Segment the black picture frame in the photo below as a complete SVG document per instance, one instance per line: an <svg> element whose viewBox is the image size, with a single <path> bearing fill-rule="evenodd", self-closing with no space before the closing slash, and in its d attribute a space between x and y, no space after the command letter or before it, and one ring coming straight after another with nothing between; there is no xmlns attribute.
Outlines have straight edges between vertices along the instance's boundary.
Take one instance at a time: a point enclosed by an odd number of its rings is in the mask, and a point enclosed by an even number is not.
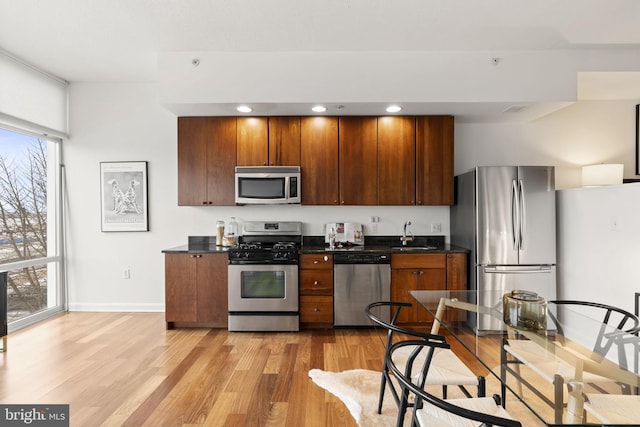
<svg viewBox="0 0 640 427"><path fill-rule="evenodd" d="M148 208L148 161L125 161L123 162L100 162L101 232L107 232L149 231Z"/></svg>

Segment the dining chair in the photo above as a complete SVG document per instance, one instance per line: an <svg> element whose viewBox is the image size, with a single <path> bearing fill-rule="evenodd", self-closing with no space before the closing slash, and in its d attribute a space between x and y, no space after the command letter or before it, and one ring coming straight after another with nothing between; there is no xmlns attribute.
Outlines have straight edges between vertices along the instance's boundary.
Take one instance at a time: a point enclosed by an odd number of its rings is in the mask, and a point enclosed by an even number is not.
<svg viewBox="0 0 640 427"><path fill-rule="evenodd" d="M389 368L392 373L399 383L401 390L401 401L397 421L397 427L403 426L410 393L414 395L412 426L429 427L476 427L480 425L485 426L522 427L521 423L513 418L501 405L500 396L453 399L441 399L425 390L425 385L433 359L433 354L442 348L441 342L431 339L414 339L401 341L391 344L389 351ZM398 352L403 353L409 350L409 357L403 368L393 362ZM414 373L417 367L419 373L416 379ZM422 353L423 359L418 358Z"/></svg>
<svg viewBox="0 0 640 427"><path fill-rule="evenodd" d="M584 405L584 410L600 422L606 424L640 425L640 395L595 394L587 393Z"/></svg>
<svg viewBox="0 0 640 427"><path fill-rule="evenodd" d="M576 372L576 367L531 340L510 338L503 339L501 355L502 397L504 399L506 392L505 382L507 373L512 374L516 379L518 388L523 385L554 409L555 423L561 423L566 402L564 402L565 384L569 389L568 383L579 375L582 383L612 383L610 378L587 371ZM598 315L602 324L595 336L595 343L592 349L593 354L603 359L614 345L618 346L627 345L620 339L621 335L637 334L640 329L640 321L637 316L623 309L604 304L585 301L569 300L554 300L548 302L558 307L565 306L590 310L590 315ZM521 375L519 365L524 365L548 383L553 384L553 397L550 399ZM552 344L573 355L578 359L586 357L575 353L569 348L565 346L565 334L563 328L554 315L550 311L549 316L553 322L556 332L556 339ZM628 362L626 358L626 352L619 348L618 355L618 364L624 368L628 368ZM622 395L629 395L632 391L632 385L618 382Z"/></svg>
<svg viewBox="0 0 640 427"><path fill-rule="evenodd" d="M431 367L425 381L425 385L442 386L443 399L447 397L447 385L458 386L466 397L470 398L471 394L465 387L472 386L477 388L477 395L481 397L485 396L485 377L475 375L451 350L444 337L436 334L423 332L400 327L396 324L400 311L404 307L410 307L412 303L402 302L382 301L369 304L366 308L366 314L374 324L381 327L387 331L384 360L382 370L380 391L378 405L378 413L381 414L385 390L387 385L398 407L401 403L401 396L396 389L391 379L390 370L391 363L390 348L394 340L407 336L424 340L429 340L433 343L441 343L433 346L438 349L432 354ZM413 349L409 347L403 347L402 350L397 351L394 362L399 366L405 367ZM389 322L383 320L374 313L387 308L392 311ZM417 377L420 369L416 369L413 376ZM421 354L420 360L425 357L426 351Z"/></svg>

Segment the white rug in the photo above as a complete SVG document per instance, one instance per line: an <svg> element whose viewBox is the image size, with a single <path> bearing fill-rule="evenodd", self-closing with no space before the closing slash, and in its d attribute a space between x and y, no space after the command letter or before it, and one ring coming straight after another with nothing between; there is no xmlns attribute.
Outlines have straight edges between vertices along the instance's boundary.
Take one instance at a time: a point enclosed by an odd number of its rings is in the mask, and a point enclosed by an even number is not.
<svg viewBox="0 0 640 427"><path fill-rule="evenodd" d="M318 369L311 369L309 375L314 383L338 397L347 407L350 413L360 427L395 427L397 420L397 409L393 398L387 386L381 415L377 413L378 400L381 377L381 372L361 369L349 370L341 372L329 372ZM411 409L406 413L404 426L410 426Z"/></svg>

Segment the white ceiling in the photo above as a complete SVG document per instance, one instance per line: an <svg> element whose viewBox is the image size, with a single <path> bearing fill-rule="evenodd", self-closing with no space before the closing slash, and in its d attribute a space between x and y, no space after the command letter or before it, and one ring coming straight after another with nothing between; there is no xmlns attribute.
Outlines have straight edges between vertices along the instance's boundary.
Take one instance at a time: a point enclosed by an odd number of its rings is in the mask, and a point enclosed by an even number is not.
<svg viewBox="0 0 640 427"><path fill-rule="evenodd" d="M0 0L0 48L70 82L152 82L157 80L157 54L163 52L294 52L437 51L486 52L637 48L640 56L640 0L286 0ZM597 73L581 76L578 94L588 99L620 97L640 98L640 69L637 73Z"/></svg>

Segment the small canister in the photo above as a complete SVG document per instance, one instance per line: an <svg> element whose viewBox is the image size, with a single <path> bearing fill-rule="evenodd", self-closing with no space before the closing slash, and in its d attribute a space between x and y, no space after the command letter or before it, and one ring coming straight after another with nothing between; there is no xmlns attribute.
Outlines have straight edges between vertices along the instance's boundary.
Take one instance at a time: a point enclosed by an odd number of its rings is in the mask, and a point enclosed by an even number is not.
<svg viewBox="0 0 640 427"><path fill-rule="evenodd" d="M223 242L225 229L225 225L224 221L217 221L216 224L216 246L223 246Z"/></svg>
<svg viewBox="0 0 640 427"><path fill-rule="evenodd" d="M546 328L547 306L545 299L533 292L520 290L515 290L503 295L503 319L506 324L515 328L531 331L544 331Z"/></svg>
<svg viewBox="0 0 640 427"><path fill-rule="evenodd" d="M234 246L237 242L238 223L235 221L235 217L231 217L231 220L228 225L224 237L223 242L223 246Z"/></svg>

